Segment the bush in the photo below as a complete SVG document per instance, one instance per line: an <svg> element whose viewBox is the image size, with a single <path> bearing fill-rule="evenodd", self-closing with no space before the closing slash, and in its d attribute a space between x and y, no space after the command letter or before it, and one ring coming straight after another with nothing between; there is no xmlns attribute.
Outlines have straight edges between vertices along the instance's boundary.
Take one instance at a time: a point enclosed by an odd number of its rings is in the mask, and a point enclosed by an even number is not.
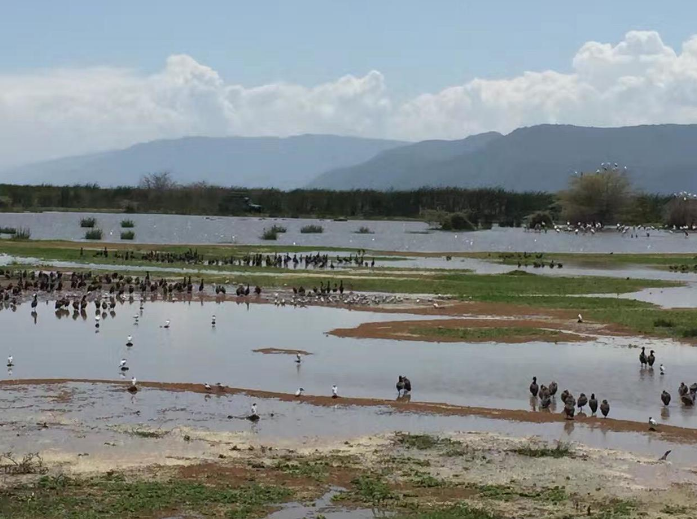
<svg viewBox="0 0 697 519"><path fill-rule="evenodd" d="M273 227L268 229L264 229L261 239L266 240L277 240L278 236L278 231L276 230Z"/></svg>
<svg viewBox="0 0 697 519"><path fill-rule="evenodd" d="M684 330L683 331L683 337L686 338L692 338L697 337L697 328L689 328Z"/></svg>
<svg viewBox="0 0 697 519"><path fill-rule="evenodd" d="M271 228L271 230L277 233L282 234L280 233L285 233L287 232L287 228L283 226L279 225L273 225Z"/></svg>
<svg viewBox="0 0 697 519"><path fill-rule="evenodd" d="M121 221L121 227L124 228L134 228L135 226L134 220L126 219Z"/></svg>
<svg viewBox="0 0 697 519"><path fill-rule="evenodd" d="M83 228L94 228L96 224L96 219L92 217L88 217L90 218L82 218L80 221L80 226Z"/></svg>
<svg viewBox="0 0 697 519"><path fill-rule="evenodd" d="M672 321L661 318L654 320L654 327L674 327L674 322Z"/></svg>
<svg viewBox="0 0 697 519"><path fill-rule="evenodd" d="M122 240L133 240L135 237L135 233L132 231L125 231L121 232L120 236Z"/></svg>
<svg viewBox="0 0 697 519"><path fill-rule="evenodd" d="M15 232L12 237L12 240L29 240L31 236L31 232L29 228L19 228L15 230Z"/></svg>
<svg viewBox="0 0 697 519"><path fill-rule="evenodd" d="M17 231L16 228L6 227L0 227L0 234L16 234Z"/></svg>
<svg viewBox="0 0 697 519"><path fill-rule="evenodd" d="M306 225L301 228L300 232L304 234L313 233L323 233L324 230L322 226L318 225Z"/></svg>
<svg viewBox="0 0 697 519"><path fill-rule="evenodd" d="M372 232L371 229L365 226L361 226L356 232L358 234L373 234L373 230Z"/></svg>
<svg viewBox="0 0 697 519"><path fill-rule="evenodd" d="M460 213L454 213L446 217L441 224L441 230L466 231L472 231L477 230L475 226L470 220L467 215Z"/></svg>
<svg viewBox="0 0 697 519"><path fill-rule="evenodd" d="M553 228L554 225L553 220L549 212L545 211L538 211L531 215L528 219L528 227L534 229L539 225L541 228L545 227L549 229Z"/></svg>
<svg viewBox="0 0 697 519"><path fill-rule="evenodd" d="M90 240L101 240L102 238L103 233L101 229L97 228L90 230L86 232L85 237L85 239Z"/></svg>

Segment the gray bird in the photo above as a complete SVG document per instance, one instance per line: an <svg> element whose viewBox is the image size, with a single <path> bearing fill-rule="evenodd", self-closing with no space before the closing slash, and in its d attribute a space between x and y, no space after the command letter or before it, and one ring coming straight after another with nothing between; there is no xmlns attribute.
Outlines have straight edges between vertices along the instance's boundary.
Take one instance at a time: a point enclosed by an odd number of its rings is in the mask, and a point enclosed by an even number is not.
<svg viewBox="0 0 697 519"><path fill-rule="evenodd" d="M610 406L607 400L603 400L600 406L601 413L602 413L604 417L607 417L610 411Z"/></svg>
<svg viewBox="0 0 697 519"><path fill-rule="evenodd" d="M667 406L669 405L671 400L671 394L664 390L661 395L661 399L664 405Z"/></svg>

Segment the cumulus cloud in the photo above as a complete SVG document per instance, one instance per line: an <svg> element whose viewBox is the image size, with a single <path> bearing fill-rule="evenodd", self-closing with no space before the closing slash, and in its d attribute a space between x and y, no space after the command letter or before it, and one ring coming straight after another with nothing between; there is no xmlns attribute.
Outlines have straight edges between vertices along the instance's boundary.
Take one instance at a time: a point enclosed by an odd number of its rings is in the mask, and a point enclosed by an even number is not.
<svg viewBox="0 0 697 519"><path fill-rule="evenodd" d="M469 134L493 130L507 132L521 126L543 123L562 123L603 126L661 123L697 123L697 36L686 41L678 52L664 43L656 31L631 31L618 43L586 42L572 58L572 72L538 71L503 79L478 79L398 103L392 100L383 74L374 70L363 76L347 75L331 82L310 87L285 83L246 87L223 80L215 70L184 54L169 57L162 71L147 76L132 70L108 68L53 70L21 76L0 76L0 165L127 146L142 141L191 135L289 135L303 133L331 133L408 139L461 138Z"/></svg>

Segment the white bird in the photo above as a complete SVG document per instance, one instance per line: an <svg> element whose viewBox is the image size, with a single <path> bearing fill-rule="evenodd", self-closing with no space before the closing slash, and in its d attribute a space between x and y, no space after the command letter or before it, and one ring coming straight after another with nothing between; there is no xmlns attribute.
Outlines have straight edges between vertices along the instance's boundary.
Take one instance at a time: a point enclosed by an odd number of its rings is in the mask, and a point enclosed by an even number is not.
<svg viewBox="0 0 697 519"><path fill-rule="evenodd" d="M207 383L204 383L204 387L206 391L210 391L211 390L211 386Z"/></svg>
<svg viewBox="0 0 697 519"><path fill-rule="evenodd" d="M166 320L164 325L163 327L167 329L170 327L170 320Z"/></svg>
<svg viewBox="0 0 697 519"><path fill-rule="evenodd" d="M132 336L129 335L127 338L127 341L126 346L129 346L127 347L133 346L133 342L131 341L133 340Z"/></svg>
<svg viewBox="0 0 697 519"><path fill-rule="evenodd" d="M131 378L131 387L135 388L137 384L137 380L135 376Z"/></svg>
<svg viewBox="0 0 697 519"><path fill-rule="evenodd" d="M211 321L212 326L215 326L216 324L216 318L215 313L212 317L212 323Z"/></svg>
<svg viewBox="0 0 697 519"><path fill-rule="evenodd" d="M302 359L300 354L298 353L296 353L296 358L295 362L299 364L302 362Z"/></svg>
<svg viewBox="0 0 697 519"><path fill-rule="evenodd" d="M332 388L332 398L338 398L338 387L335 385L333 385Z"/></svg>
<svg viewBox="0 0 697 519"><path fill-rule="evenodd" d="M296 397L300 397L302 396L304 392L304 388L301 387L296 390L295 395Z"/></svg>
<svg viewBox="0 0 697 519"><path fill-rule="evenodd" d="M578 317L578 318L577 322L579 323L583 323L583 319L581 314L579 312Z"/></svg>
<svg viewBox="0 0 697 519"><path fill-rule="evenodd" d="M12 367L13 365L13 357L11 354L7 359L7 365L8 367Z"/></svg>
<svg viewBox="0 0 697 519"><path fill-rule="evenodd" d="M257 411L257 407L256 403L252 403L254 404L251 404L251 416L258 416Z"/></svg>
<svg viewBox="0 0 697 519"><path fill-rule="evenodd" d="M650 426L649 429L651 430L655 430L655 428L658 424L656 420L651 417L650 417L648 422Z"/></svg>
<svg viewBox="0 0 697 519"><path fill-rule="evenodd" d="M663 364L660 364L660 373L661 375L665 374L665 368Z"/></svg>
<svg viewBox="0 0 697 519"><path fill-rule="evenodd" d="M121 360L119 364L119 368L124 369L122 368L126 367L126 363L127 363L126 359L121 359Z"/></svg>

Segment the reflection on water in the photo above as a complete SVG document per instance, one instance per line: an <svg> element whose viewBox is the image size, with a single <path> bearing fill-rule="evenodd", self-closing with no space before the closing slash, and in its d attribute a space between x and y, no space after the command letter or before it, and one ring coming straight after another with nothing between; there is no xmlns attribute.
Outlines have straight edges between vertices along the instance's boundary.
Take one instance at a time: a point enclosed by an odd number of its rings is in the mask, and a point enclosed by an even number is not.
<svg viewBox="0 0 697 519"><path fill-rule="evenodd" d="M471 233L427 232L428 226L424 222L382 221L365 221L353 220L346 222L310 219L264 219L256 217L211 217L197 216L136 214L127 216L135 222L135 243L214 243L269 244L260 238L265 228L281 220L287 229L274 244L361 248L382 250L451 252L464 251L596 252L630 252L637 253L660 252L694 252L694 239L655 230L649 238L631 239L611 231L589 235L525 232L521 229L499 228ZM124 218L122 213L48 213L2 213L2 225L10 227L30 227L33 239L52 239L83 240L85 232L79 225L80 218L90 216L97 218L97 226L103 230L105 242L120 242L120 221ZM316 223L324 227L323 234L301 234L300 227ZM362 226L368 226L375 234L356 234L357 229Z"/></svg>
<svg viewBox="0 0 697 519"><path fill-rule="evenodd" d="M97 334L92 313L57 318L51 305L41 303L34 318L27 307L0 311L0 329L4 330L0 356L14 355L14 368L7 378L94 378L120 380L119 362L123 357L131 368L127 377L136 376L140 380L224 384L229 386L291 393L302 386L307 394L330 395L332 385L338 385L341 396L394 399L397 375L405 374L413 381L412 401L446 402L463 405L516 409L530 409L528 386L533 375L543 384L556 380L560 390L569 389L574 395L595 393L599 400L608 399L612 407L611 416L643 422L650 416L661 416L661 392L665 389L673 395L672 413L667 421L676 426L697 427L696 412L677 403L677 388L683 380L689 385L697 379L692 367L697 363L697 349L667 340L608 337L581 343L474 344L440 343L342 338L326 335L332 328L353 327L365 321L414 320L419 315L377 314L324 307L296 308L254 304L146 301L141 318L134 320L140 302L116 306L115 316L103 314ZM664 363L668 372L663 376L639 368L638 349L628 347L630 343L656 350L657 364ZM312 353L298 367L292 355L266 355L252 351L261 348L301 349ZM216 327L210 327L211 315L216 314ZM125 346L129 335L133 336L133 347ZM170 329L162 327L167 320L172 320Z"/></svg>

